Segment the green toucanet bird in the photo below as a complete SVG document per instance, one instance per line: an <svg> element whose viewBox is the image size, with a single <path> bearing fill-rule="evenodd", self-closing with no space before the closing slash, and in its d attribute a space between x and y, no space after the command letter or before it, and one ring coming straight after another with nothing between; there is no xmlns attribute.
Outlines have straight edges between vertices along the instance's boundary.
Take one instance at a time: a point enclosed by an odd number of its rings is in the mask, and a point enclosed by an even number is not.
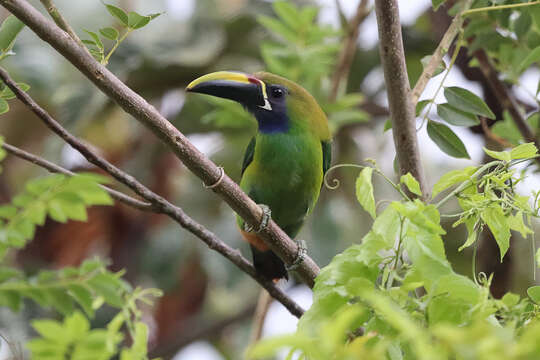
<svg viewBox="0 0 540 360"><path fill-rule="evenodd" d="M297 84L280 76L265 72L259 72L252 75L236 72L221 71L202 76L189 84L186 90L233 100L243 105L257 120L258 130L246 149L242 169L241 187L257 204L264 204L263 210L269 209L273 220L292 238L297 235L306 217L313 209L319 196L323 181L323 177L331 162L331 139L326 116L314 98L303 88ZM287 270L282 261L268 247L259 236L239 216L237 221L244 239L250 243L253 255L254 266L259 273L270 279L287 278Z"/></svg>

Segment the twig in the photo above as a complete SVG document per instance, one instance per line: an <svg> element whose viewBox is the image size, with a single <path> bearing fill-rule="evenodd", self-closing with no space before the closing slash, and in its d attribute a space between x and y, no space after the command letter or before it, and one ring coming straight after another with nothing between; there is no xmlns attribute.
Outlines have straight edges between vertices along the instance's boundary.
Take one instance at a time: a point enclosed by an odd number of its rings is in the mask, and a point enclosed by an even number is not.
<svg viewBox="0 0 540 360"><path fill-rule="evenodd" d="M487 124L487 122L485 118L481 116L479 116L479 117L481 124L482 129L486 137L496 143L503 147L513 147L511 146L513 145L503 138L500 137L491 131L491 130Z"/></svg>
<svg viewBox="0 0 540 360"><path fill-rule="evenodd" d="M540 142L536 135L528 123L526 119L520 110L516 101L505 84L499 78L496 70L489 60L487 55L484 50L478 50L474 52L474 57L479 61L480 68L497 99L502 107L508 111L515 124L525 141L534 143L538 149L540 147ZM537 161L540 165L540 160L538 157Z"/></svg>
<svg viewBox="0 0 540 360"><path fill-rule="evenodd" d="M252 264L242 256L238 250L230 247L209 230L191 218L179 207L172 204L146 187L132 176L124 172L100 156L87 145L66 130L42 108L10 78L6 71L0 67L0 79L12 90L16 97L38 116L49 128L84 156L90 162L102 169L120 182L126 185L144 199L151 203L155 212L167 215L187 230L207 244L210 249L217 251L253 278L266 289L270 294L284 305L293 315L300 317L303 313L303 309L291 299L271 281L258 274Z"/></svg>
<svg viewBox="0 0 540 360"><path fill-rule="evenodd" d="M471 7L474 0L466 0L463 5L462 11L455 16L452 22L446 31L438 46L437 47L416 83L412 92L411 99L414 105L417 103L419 98L441 62L443 57L448 51L452 43L462 28L464 20L464 16L462 16L462 12L469 9Z"/></svg>
<svg viewBox="0 0 540 360"><path fill-rule="evenodd" d="M78 175L71 171L42 158L27 152L7 143L3 143L2 147L8 152L15 156L28 161L45 169L53 173L61 173L70 176ZM144 202L117 191L106 186L100 185L100 187L107 191L113 198L125 204L140 210L149 211L154 211L153 206L151 203Z"/></svg>
<svg viewBox="0 0 540 360"><path fill-rule="evenodd" d="M532 1L534 2L519 3L515 4L497 5L472 9L469 10L464 12L463 15L466 16L476 13L482 12L493 11L508 9L512 9L514 8L530 6L540 4L540 1Z"/></svg>
<svg viewBox="0 0 540 360"><path fill-rule="evenodd" d="M339 56L338 64L332 78L332 84L331 93L329 98L331 102L336 100L341 80L348 77L354 55L359 34L359 27L372 10L368 8L368 0L360 0L355 14L351 21L346 25L347 35L343 46L341 49Z"/></svg>
<svg viewBox="0 0 540 360"><path fill-rule="evenodd" d="M264 323L270 306L271 305L272 299L268 292L263 289L261 289L252 322L251 334L250 339L250 345L253 345L259 341L261 337Z"/></svg>
<svg viewBox="0 0 540 360"><path fill-rule="evenodd" d="M40 0L40 1L47 11L56 24L63 30L68 33L71 37L73 39L83 48L87 50L86 46L82 42L75 32L69 24L61 14L55 5L52 0Z"/></svg>
<svg viewBox="0 0 540 360"><path fill-rule="evenodd" d="M189 169L207 185L215 183L221 176L221 170L203 154L189 142L190 141L152 106L99 63L63 31L47 19L25 0L0 0L0 4L17 17L41 38L48 43L75 66L102 91L122 108L145 126L161 139ZM257 227L262 219L263 213L261 208L242 191L238 185L227 176L224 176L220 184L212 190L222 197L232 209L244 219L247 224ZM260 234L265 242L287 265L291 265L295 260L299 251L298 246L274 221L270 221L268 225ZM305 256L297 271L300 277L308 286L313 287L315 278L320 270L316 263L309 256Z"/></svg>
<svg viewBox="0 0 540 360"><path fill-rule="evenodd" d="M401 176L409 172L418 180L424 199L428 198L428 189L425 184L424 174L420 157L415 125L415 113L413 104L411 100L411 91L406 66L397 0L375 0L375 6L380 44L379 43L381 61L383 66L386 86L388 94L389 106L391 117L393 134ZM410 198L418 197L410 192Z"/></svg>

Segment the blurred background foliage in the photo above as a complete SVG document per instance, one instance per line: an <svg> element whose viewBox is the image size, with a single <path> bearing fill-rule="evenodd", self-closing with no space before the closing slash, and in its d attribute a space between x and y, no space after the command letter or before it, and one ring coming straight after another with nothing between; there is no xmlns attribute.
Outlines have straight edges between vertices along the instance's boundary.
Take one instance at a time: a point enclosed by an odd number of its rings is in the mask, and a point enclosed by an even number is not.
<svg viewBox="0 0 540 360"><path fill-rule="evenodd" d="M143 29L132 33L111 57L108 68L156 107L200 149L206 153L234 179L239 180L243 153L257 124L237 104L209 97L185 95L184 87L196 77L215 70L272 71L303 84L326 110L334 136L334 163L359 163L366 158L375 159L386 174L394 176L394 150L391 133L382 131L388 116L373 12L363 21L349 76L340 83L337 99L331 99L332 77L347 33L346 20L352 17L357 1L345 1L341 9L332 1L300 0L277 4L261 0L162 0L156 1L122 0L110 3L144 14L164 12ZM169 358L193 340L208 339L223 359L236 359L245 348L250 318L259 288L251 279L164 216L142 213L119 204L111 207L96 206L88 210L88 222L70 221L64 225L49 219L37 232L34 240L11 261L27 271L81 264L84 259L95 255L111 259L111 270L126 269L126 278L134 285L160 288L165 292L153 309L146 309L143 318L150 326L150 353ZM105 157L181 207L230 245L248 253L238 234L232 211L181 164L157 139L97 90L76 69L25 28L15 44L16 55L3 60L12 77L31 86L30 94L67 128L101 150ZM357 171L344 169L332 173L342 182L338 190L323 189L319 204L298 237L307 240L310 254L322 268L333 256L361 240L373 221L356 203L353 189ZM98 171L44 127L38 119L16 101L10 101L11 111L0 118L0 132L9 142L73 170ZM409 77L413 85L422 71L421 58L432 53L451 20L446 13L450 4L433 13L430 2L421 0L412 7L418 10L403 27ZM89 38L83 31L118 26L100 1L56 0L56 4L81 38ZM10 156L3 161L4 170L0 182L0 203L8 202L28 179L44 175L44 171ZM531 256L519 257L529 251L529 243L513 241L512 260L506 290L523 293L533 280ZM26 320L44 313L29 303L25 311L17 315L0 308L0 330L4 336L21 343L34 335ZM421 133L421 146L429 184L433 184L443 172L470 164L469 160L454 160L440 151ZM449 231L445 239L448 255L458 273L470 275L472 249L457 253L465 234L465 227ZM476 163L481 161L481 148L485 143L479 126L459 133ZM469 79L474 89L487 87L468 65L466 53L457 61L462 83ZM517 142L515 128L488 96L486 100L500 119L493 131L501 135L512 130ZM397 198L389 186L377 180L375 184L376 199ZM101 310L94 321L98 325L106 323L112 314ZM512 68L512 58L499 63L500 69ZM520 73L508 79L519 84ZM486 251L489 262L498 259ZM106 49L113 44L104 40Z"/></svg>

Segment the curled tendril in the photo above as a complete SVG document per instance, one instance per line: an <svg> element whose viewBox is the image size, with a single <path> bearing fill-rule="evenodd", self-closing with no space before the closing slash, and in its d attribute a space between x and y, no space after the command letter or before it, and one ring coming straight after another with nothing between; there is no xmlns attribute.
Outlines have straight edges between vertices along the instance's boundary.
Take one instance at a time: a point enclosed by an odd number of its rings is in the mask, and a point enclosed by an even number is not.
<svg viewBox="0 0 540 360"><path fill-rule="evenodd" d="M490 279L485 272L479 272L478 275L478 281L481 285L488 286L490 285Z"/></svg>
<svg viewBox="0 0 540 360"><path fill-rule="evenodd" d="M340 180L336 178L332 178L332 184L329 183L328 175L333 171L338 168L347 167L358 168L362 169L366 167L361 165L355 164L339 164L331 167L327 170L323 178L323 182L325 186L326 187L331 190L333 190L337 189L340 185Z"/></svg>

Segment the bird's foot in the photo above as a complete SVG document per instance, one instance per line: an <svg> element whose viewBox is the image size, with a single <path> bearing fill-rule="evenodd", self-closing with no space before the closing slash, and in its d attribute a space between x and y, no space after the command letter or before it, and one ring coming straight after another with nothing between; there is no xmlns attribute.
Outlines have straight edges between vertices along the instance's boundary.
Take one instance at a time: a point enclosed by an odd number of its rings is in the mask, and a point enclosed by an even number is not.
<svg viewBox="0 0 540 360"><path fill-rule="evenodd" d="M307 255L307 246L305 241L303 240L297 240L299 241L294 241L297 243L298 247L298 251L296 257L291 265L286 265L286 270L289 271L293 271L297 269L304 260L306 255Z"/></svg>
<svg viewBox="0 0 540 360"><path fill-rule="evenodd" d="M263 213L261 219L258 229L254 229L254 227L246 223L244 223L244 231L249 232L254 232L259 233L263 231L268 225L269 222L271 218L271 211L269 207L267 205L263 204L258 204L258 205L261 209Z"/></svg>

